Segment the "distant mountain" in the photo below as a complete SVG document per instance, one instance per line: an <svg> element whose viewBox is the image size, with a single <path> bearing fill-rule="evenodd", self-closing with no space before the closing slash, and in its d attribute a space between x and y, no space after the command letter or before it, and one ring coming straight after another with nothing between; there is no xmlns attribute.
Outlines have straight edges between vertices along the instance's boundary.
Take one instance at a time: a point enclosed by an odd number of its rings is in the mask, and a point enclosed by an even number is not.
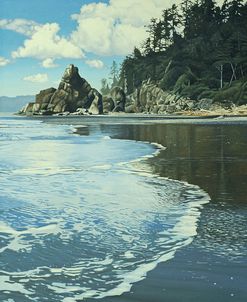
<svg viewBox="0 0 247 302"><path fill-rule="evenodd" d="M0 112L16 112L20 110L25 104L34 100L35 98L35 96L27 95L25 96L18 96L14 97L0 96Z"/></svg>

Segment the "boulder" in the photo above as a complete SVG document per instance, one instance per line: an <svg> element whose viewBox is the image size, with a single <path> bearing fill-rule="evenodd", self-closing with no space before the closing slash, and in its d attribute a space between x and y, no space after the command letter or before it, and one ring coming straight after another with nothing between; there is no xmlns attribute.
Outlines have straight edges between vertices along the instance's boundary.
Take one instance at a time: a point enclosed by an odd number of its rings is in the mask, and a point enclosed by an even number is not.
<svg viewBox="0 0 247 302"><path fill-rule="evenodd" d="M32 112L36 112L36 113L40 111L41 105L40 103L34 103L32 107Z"/></svg>
<svg viewBox="0 0 247 302"><path fill-rule="evenodd" d="M112 111L115 112L124 112L125 110L126 96L124 90L120 87L116 86L111 89L109 96L113 101L114 103L114 107Z"/></svg>
<svg viewBox="0 0 247 302"><path fill-rule="evenodd" d="M89 113L92 114L103 114L103 108L102 95L95 89L91 89L88 96L90 100L92 100L91 104L88 110Z"/></svg>
<svg viewBox="0 0 247 302"><path fill-rule="evenodd" d="M114 102L112 98L108 96L103 96L103 103L104 113L112 112L114 108Z"/></svg>
<svg viewBox="0 0 247 302"><path fill-rule="evenodd" d="M19 114L30 115L32 115L33 111L33 108L35 104L34 102L29 102L31 103L27 103L19 112Z"/></svg>
<svg viewBox="0 0 247 302"><path fill-rule="evenodd" d="M196 105L197 109L210 110L211 105L212 107L213 101L212 99L208 99L204 98L204 99L199 100Z"/></svg>
<svg viewBox="0 0 247 302"><path fill-rule="evenodd" d="M75 111L77 112L72 113L72 115L89 115L89 113L87 109L83 108L79 108Z"/></svg>
<svg viewBox="0 0 247 302"><path fill-rule="evenodd" d="M133 103L132 105L130 105L125 108L125 112L128 113L137 113L138 112L136 107Z"/></svg>

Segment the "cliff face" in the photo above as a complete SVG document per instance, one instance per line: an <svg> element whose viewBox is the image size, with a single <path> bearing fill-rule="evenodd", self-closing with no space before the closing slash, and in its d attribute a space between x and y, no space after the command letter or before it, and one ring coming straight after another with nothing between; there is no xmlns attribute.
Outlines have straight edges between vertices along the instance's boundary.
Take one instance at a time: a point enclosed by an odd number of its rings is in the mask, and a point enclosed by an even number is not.
<svg viewBox="0 0 247 302"><path fill-rule="evenodd" d="M213 111L220 108L225 109L233 107L233 103L228 101L222 102L214 102L212 99L204 98L199 101L192 100L178 95L174 93L163 90L150 80L146 81L143 81L140 87L131 94L127 96L125 112L130 113L137 113L160 114L169 114L179 112L190 111L205 110L209 110Z"/></svg>
<svg viewBox="0 0 247 302"><path fill-rule="evenodd" d="M59 85L57 89L53 88L49 88L45 90L40 91L36 96L35 102L27 104L19 113L27 115L38 114L46 115L64 113L64 112L73 113L77 111L80 112L87 112L90 114L103 114L102 96L96 89L92 88L90 84L83 78L79 74L78 68L71 64L66 68Z"/></svg>

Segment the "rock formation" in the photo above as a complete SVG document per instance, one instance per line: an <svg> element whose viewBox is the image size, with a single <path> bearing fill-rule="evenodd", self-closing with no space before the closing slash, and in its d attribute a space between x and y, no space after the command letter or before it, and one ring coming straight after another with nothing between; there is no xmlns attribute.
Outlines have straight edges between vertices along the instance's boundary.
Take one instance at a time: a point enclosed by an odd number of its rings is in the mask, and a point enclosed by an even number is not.
<svg viewBox="0 0 247 302"><path fill-rule="evenodd" d="M67 112L71 113L75 112L79 113L86 112L89 114L103 114L103 107L102 96L96 89L92 88L90 84L83 78L79 75L78 68L71 64L65 71L58 87L58 89L53 88L49 88L45 90L40 91L40 93L36 95L35 103L29 103L18 113L27 115L38 114L47 115L54 114L58 114Z"/></svg>
<svg viewBox="0 0 247 302"><path fill-rule="evenodd" d="M105 113L110 112L125 112L126 95L124 91L121 87L116 86L112 88L109 94L109 95L103 97L104 111Z"/></svg>
<svg viewBox="0 0 247 302"><path fill-rule="evenodd" d="M160 88L154 83L149 80L143 82L141 86L133 93L126 98L126 104L125 113L138 113L161 114L168 114L185 111L210 110L215 110L215 108L231 108L234 104L231 102L220 103L218 102L213 102L213 100L204 98L199 101L188 99L171 92L165 91Z"/></svg>
<svg viewBox="0 0 247 302"><path fill-rule="evenodd" d="M92 88L88 82L79 75L78 68L71 64L65 71L60 83L58 89L50 88L41 91L36 96L35 102L29 103L18 113L28 115L46 115L59 114L66 115L70 114L77 115L94 114L94 115L112 112L141 113L152 114L168 114L185 111L212 110L223 108L231 108L234 104L231 102L214 102L213 100L204 98L198 101L191 100L180 96L174 93L163 90L150 80L145 81L130 95L126 96L124 90L120 87L113 87L108 95L103 97L96 89Z"/></svg>
<svg viewBox="0 0 247 302"><path fill-rule="evenodd" d="M174 94L164 91L156 85L150 81L144 81L140 87L132 94L127 97L126 108L126 112L131 113L137 113L141 112L158 114L156 113L170 113L184 109L181 103L182 99Z"/></svg>

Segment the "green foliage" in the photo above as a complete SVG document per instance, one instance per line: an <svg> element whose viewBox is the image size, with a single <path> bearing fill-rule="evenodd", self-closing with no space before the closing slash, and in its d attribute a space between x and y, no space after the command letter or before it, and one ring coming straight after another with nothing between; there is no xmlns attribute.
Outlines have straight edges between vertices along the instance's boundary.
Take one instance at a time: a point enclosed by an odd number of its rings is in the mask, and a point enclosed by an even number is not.
<svg viewBox="0 0 247 302"><path fill-rule="evenodd" d="M247 75L247 2L242 0L226 0L222 6L218 6L216 0L183 0L180 7L174 5L170 8L164 10L160 19L153 18L147 27L148 37L144 42L142 51L135 48L133 54L125 58L121 68L119 82L126 87L127 93L131 93L145 80L150 79L155 82L164 90L169 90L192 99L213 98L218 101L228 99L238 103L247 101L245 84Z"/></svg>
<svg viewBox="0 0 247 302"><path fill-rule="evenodd" d="M216 94L214 98L215 101L220 101L229 100L235 103L238 101L240 95L240 91L238 87L234 86L235 87L231 87L218 92Z"/></svg>
<svg viewBox="0 0 247 302"><path fill-rule="evenodd" d="M109 85L107 81L107 79L103 78L101 81L101 88L100 90L103 95L107 95L110 91L110 89Z"/></svg>
<svg viewBox="0 0 247 302"><path fill-rule="evenodd" d="M214 99L215 95L217 91L216 90L208 89L205 88L197 97L198 100L207 98L208 99Z"/></svg>
<svg viewBox="0 0 247 302"><path fill-rule="evenodd" d="M196 77L188 67L186 71L186 72L180 76L176 82L173 89L175 93L179 93L180 94L183 90L184 89L190 86L196 81Z"/></svg>
<svg viewBox="0 0 247 302"><path fill-rule="evenodd" d="M229 100L239 105L246 103L247 99L247 81L244 82L238 81L231 87L227 87L216 93L214 99L215 101L219 101L220 102L225 100Z"/></svg>
<svg viewBox="0 0 247 302"><path fill-rule="evenodd" d="M113 61L110 72L110 79L112 80L111 87L112 88L118 85L119 77L119 72L118 63L117 65L116 61Z"/></svg>
<svg viewBox="0 0 247 302"><path fill-rule="evenodd" d="M204 85L210 89L218 89L220 86L220 80L218 78L211 76L213 75L209 75L207 76L206 74L206 76L202 78L202 82Z"/></svg>
<svg viewBox="0 0 247 302"><path fill-rule="evenodd" d="M174 86L179 78L183 73L184 72L184 68L182 67L176 66L172 68L166 73L165 73L161 80L159 84L160 88L161 88L164 90L172 90Z"/></svg>
<svg viewBox="0 0 247 302"><path fill-rule="evenodd" d="M199 97L203 92L208 90L208 87L203 84L203 83L198 82L190 86L185 87L181 92L181 94L182 96L197 100L199 99Z"/></svg>

